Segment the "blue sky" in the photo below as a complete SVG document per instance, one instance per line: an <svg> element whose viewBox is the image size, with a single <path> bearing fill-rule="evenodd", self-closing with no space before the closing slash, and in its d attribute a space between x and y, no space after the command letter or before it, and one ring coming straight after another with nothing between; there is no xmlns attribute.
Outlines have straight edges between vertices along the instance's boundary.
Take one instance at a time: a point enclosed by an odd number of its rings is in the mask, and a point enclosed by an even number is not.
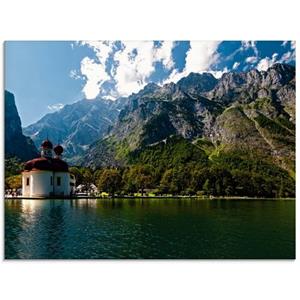
<svg viewBox="0 0 300 300"><path fill-rule="evenodd" d="M295 64L295 42L287 41L187 41L174 42L170 41L109 41L83 41L79 42L67 41L10 41L5 43L5 88L15 94L16 102L23 127L35 122L47 113L60 109L64 105L85 98L92 100L96 97L115 99L121 96L126 96L138 91L151 81L160 84L176 81L192 72L211 72L214 76L219 77L225 72L232 71L246 71L253 68L263 71L276 62Z"/></svg>

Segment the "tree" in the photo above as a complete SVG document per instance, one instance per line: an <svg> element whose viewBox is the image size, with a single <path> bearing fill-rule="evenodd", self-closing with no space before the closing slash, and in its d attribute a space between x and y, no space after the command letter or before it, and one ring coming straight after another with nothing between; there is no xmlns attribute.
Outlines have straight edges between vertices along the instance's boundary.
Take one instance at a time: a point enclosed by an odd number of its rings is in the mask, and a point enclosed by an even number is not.
<svg viewBox="0 0 300 300"><path fill-rule="evenodd" d="M5 179L5 187L9 189L17 189L22 188L22 176L20 175L13 175L15 176L11 176Z"/></svg>
<svg viewBox="0 0 300 300"><path fill-rule="evenodd" d="M101 174L97 182L98 189L101 191L112 193L113 198L116 192L121 190L122 177L120 171L116 169L105 169Z"/></svg>
<svg viewBox="0 0 300 300"><path fill-rule="evenodd" d="M13 157L5 159L5 177L9 177L11 176L20 174L20 173L24 166L22 162L21 162L19 158L15 157Z"/></svg>
<svg viewBox="0 0 300 300"><path fill-rule="evenodd" d="M225 192L226 196L232 196L234 192L234 190L232 186L230 185L229 185L225 188Z"/></svg>
<svg viewBox="0 0 300 300"><path fill-rule="evenodd" d="M82 184L83 184L86 191L89 192L91 190L91 186L94 182L93 174L92 173L90 169L88 168L86 168L82 170Z"/></svg>
<svg viewBox="0 0 300 300"><path fill-rule="evenodd" d="M82 184L83 180L82 168L74 167L70 167L69 169L70 173L72 173L75 177L76 181L76 185L78 185Z"/></svg>
<svg viewBox="0 0 300 300"><path fill-rule="evenodd" d="M202 190L203 185L208 176L208 172L206 168L200 168L196 166L193 168L191 168L191 179L189 183L189 189L193 191L195 193Z"/></svg>
<svg viewBox="0 0 300 300"><path fill-rule="evenodd" d="M144 190L153 186L154 179L153 172L152 168L148 165L134 165L129 168L124 174L125 187L127 191L133 192L134 191L141 191L142 195L144 194Z"/></svg>
<svg viewBox="0 0 300 300"><path fill-rule="evenodd" d="M206 179L205 183L203 185L203 191L204 191L206 195L211 195L212 193L210 180L208 179Z"/></svg>
<svg viewBox="0 0 300 300"><path fill-rule="evenodd" d="M170 186L172 181L173 173L173 169L169 169L165 171L161 179L160 184L160 191L163 193L169 193L170 191Z"/></svg>

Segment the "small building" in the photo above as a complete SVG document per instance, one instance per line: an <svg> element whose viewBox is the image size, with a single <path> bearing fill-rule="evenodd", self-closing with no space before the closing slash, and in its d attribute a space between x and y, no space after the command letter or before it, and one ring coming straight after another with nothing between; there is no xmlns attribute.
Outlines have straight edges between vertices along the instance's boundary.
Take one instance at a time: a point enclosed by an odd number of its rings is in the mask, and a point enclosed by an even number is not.
<svg viewBox="0 0 300 300"><path fill-rule="evenodd" d="M63 152L63 147L60 145L55 146L53 150L53 144L47 139L41 144L41 157L26 162L22 175L22 195L25 197L48 197L61 196L63 197L70 196L72 192L72 186L75 186L75 181L74 177L71 178L69 173L68 164L62 160L61 156Z"/></svg>
<svg viewBox="0 0 300 300"><path fill-rule="evenodd" d="M83 184L78 185L75 189L75 192L78 193L87 193L88 195L91 194L97 194L99 191L97 187L95 186L97 185L91 184L87 184L89 185Z"/></svg>

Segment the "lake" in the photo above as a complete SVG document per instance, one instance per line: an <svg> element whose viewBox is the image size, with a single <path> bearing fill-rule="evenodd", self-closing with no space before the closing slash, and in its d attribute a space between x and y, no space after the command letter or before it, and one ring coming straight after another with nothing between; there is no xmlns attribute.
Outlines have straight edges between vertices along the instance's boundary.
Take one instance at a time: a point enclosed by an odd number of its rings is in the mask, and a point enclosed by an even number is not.
<svg viewBox="0 0 300 300"><path fill-rule="evenodd" d="M179 259L188 258L210 258L214 259L223 258L263 258L268 259L275 258L290 259L295 258L295 200L241 200L201 200L185 198L183 199L113 199L39 200L23 200L19 199L5 200L5 259L81 259L124 258L175 258Z"/></svg>

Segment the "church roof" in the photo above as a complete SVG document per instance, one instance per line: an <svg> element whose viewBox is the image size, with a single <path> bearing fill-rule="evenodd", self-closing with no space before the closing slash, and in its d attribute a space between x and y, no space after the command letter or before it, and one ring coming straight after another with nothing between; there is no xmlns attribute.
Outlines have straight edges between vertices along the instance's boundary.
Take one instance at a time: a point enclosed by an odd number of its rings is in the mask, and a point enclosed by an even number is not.
<svg viewBox="0 0 300 300"><path fill-rule="evenodd" d="M24 170L26 171L37 170L41 170L54 171L58 172L59 171L64 172L68 172L68 164L64 161L58 158L50 158L40 157L31 160L25 163L25 167Z"/></svg>

